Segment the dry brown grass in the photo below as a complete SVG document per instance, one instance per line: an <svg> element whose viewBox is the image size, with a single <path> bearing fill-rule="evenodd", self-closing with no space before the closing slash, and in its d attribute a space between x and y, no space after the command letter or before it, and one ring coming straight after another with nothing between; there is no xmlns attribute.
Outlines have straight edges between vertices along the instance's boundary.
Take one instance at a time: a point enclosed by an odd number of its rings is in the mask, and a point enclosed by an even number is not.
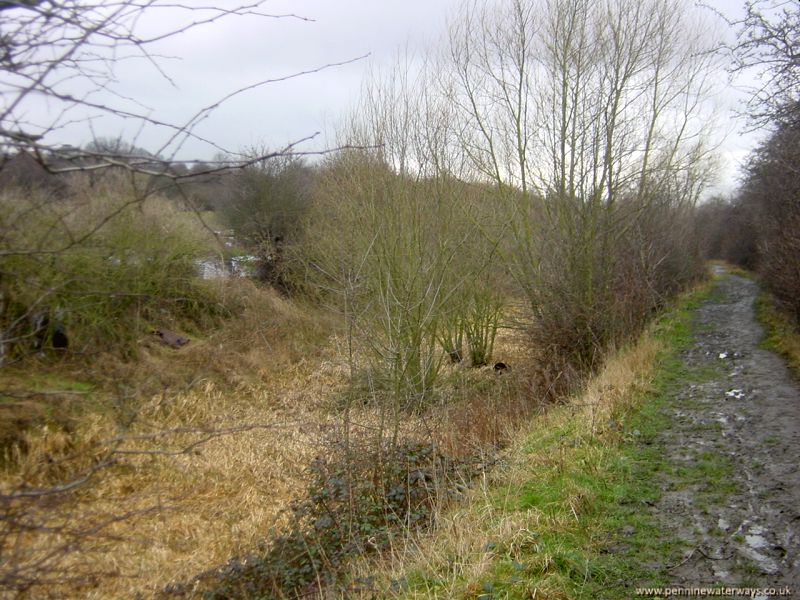
<svg viewBox="0 0 800 600"><path fill-rule="evenodd" d="M508 372L496 373L491 365L477 369L471 369L455 365L447 375L446 401L440 406L423 415L422 419L432 426L433 440L444 454L457 459L470 457L488 446L503 447L508 441L531 416L544 411L543 394L532 384L534 367L527 333L519 327L507 327L499 330L495 343L494 360L506 363L510 368Z"/></svg>
<svg viewBox="0 0 800 600"><path fill-rule="evenodd" d="M124 437L116 463L104 470L77 494L63 500L32 504L29 515L49 526L70 525L70 531L50 533L39 530L21 537L17 560L30 565L76 532L81 543L61 564L54 563L55 573L87 574L77 583L32 590L31 596L110 598L154 595L171 583L191 580L195 575L261 548L288 524L287 507L305 492L308 464L340 438L342 422L336 401L348 382L347 344L334 319L243 282L231 281L227 293L237 294L246 308L241 318L205 338L196 338L180 352L163 347L150 338L141 340L138 360L123 364L111 355L98 356L89 368L79 373L77 364L57 364L46 387L59 386L57 375L96 380L96 387L71 402L92 401L91 409L71 411L66 428L51 419L27 430L17 452L5 462L0 484L5 492L25 485L46 487L84 470L108 447L107 440ZM482 448L505 445L521 422L541 410L530 387L525 334L509 329L497 336L495 356L513 368L500 376L490 367L475 370L456 365L443 377L442 401L423 414L403 417L398 429L402 439L435 442L446 455L461 458L475 455ZM374 405L355 405L351 413L354 435L368 437L381 428L381 413ZM190 428L223 430L245 425L256 427L215 437L184 454L181 450L205 437L202 433L174 433L150 439L139 439L156 432Z"/></svg>
<svg viewBox="0 0 800 600"><path fill-rule="evenodd" d="M437 515L433 529L428 533L406 536L382 557L363 560L353 568L354 577L374 576L386 597L429 598L469 598L481 594L481 589L472 589L469 583L481 581L493 565L497 555L493 548L502 548L504 556L514 556L533 543L536 533L566 531L583 511L589 501L579 489L566 497L567 510L551 511L537 507L524 510L512 508L524 494L524 485L531 480L532 473L555 467L571 459L550 436L562 436L566 430L574 440L616 435L608 425L622 413L626 412L643 391L650 387L655 358L662 346L653 336L646 334L635 346L613 355L598 375L591 379L583 393L572 398L564 405L552 407L528 421L524 434L517 435L504 456L504 467L485 474L458 505L447 508ZM537 592L542 598L566 598L558 581L537 583ZM402 581L410 577L417 583L411 591L402 592L389 586L390 581ZM536 570L547 573L550 556L545 551L538 554ZM437 582L426 589L423 581Z"/></svg>
<svg viewBox="0 0 800 600"><path fill-rule="evenodd" d="M182 580L254 549L285 521L284 509L304 488L306 467L320 447L320 439L329 429L324 400L342 382L335 352L324 341L331 328L331 319L292 304L272 292L236 289L249 304L241 319L205 339L194 339L186 349L177 352L142 339L140 359L126 365L109 356L98 356L83 377L94 375L99 383L90 394L92 406L72 411L67 428L48 417L26 429L7 457L2 472L1 491L52 486L85 470L109 448L108 440L123 438L114 463L97 474L77 495L29 504L26 514L42 526L69 525L69 532L40 529L17 538L16 562L31 565L72 536L80 543L50 575L87 573L111 575L86 577L79 585L32 589L32 596L115 598L156 592L171 581ZM184 454L181 450L207 436L201 433L173 433L150 439L137 439L158 432L190 428L222 430L246 425L254 428L215 437ZM49 412L35 399L13 410L5 403L7 422L19 422L32 402L36 416ZM25 384L24 374L3 373L3 387L8 390L15 377ZM112 393L117 382L130 397ZM76 366L61 363L62 376ZM40 388L51 385L39 375Z"/></svg>

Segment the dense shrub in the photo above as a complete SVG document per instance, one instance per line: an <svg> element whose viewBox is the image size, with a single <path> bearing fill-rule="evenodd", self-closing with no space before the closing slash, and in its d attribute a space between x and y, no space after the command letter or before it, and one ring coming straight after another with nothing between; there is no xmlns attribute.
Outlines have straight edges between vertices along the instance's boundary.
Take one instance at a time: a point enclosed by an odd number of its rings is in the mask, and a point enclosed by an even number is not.
<svg viewBox="0 0 800 600"><path fill-rule="evenodd" d="M416 410L430 404L446 352L464 353L463 342L467 342L476 367L489 362L502 302L498 280L502 278L502 266L492 273L490 245L477 226L478 189L451 177L416 178L395 171L379 153L351 151L327 162L321 170L299 257L305 269L296 275L306 289L316 290L322 300L343 314L351 331L352 352L393 406Z"/></svg>
<svg viewBox="0 0 800 600"><path fill-rule="evenodd" d="M213 249L213 239L191 215L181 211L168 201L156 197L141 201L117 182L107 181L102 186L86 187L80 179L72 183L71 193L66 198L54 198L46 193L22 193L7 189L0 196L0 245L0 286L4 303L0 324L9 346L13 345L18 356L30 351L35 317L43 313L62 322L69 335L71 351L84 352L114 349L126 354L135 350L135 341L156 327L182 325L196 330L220 315L229 314L231 307L221 303L214 284L199 280L196 261Z"/></svg>
<svg viewBox="0 0 800 600"><path fill-rule="evenodd" d="M534 245L523 255L526 261L532 257L536 269L519 270L528 284L524 289L535 314L530 327L531 344L538 359L539 391L552 399L574 391L586 375L600 367L609 350L626 343L639 332L656 311L678 292L702 276L704 270L695 234L691 201L667 187L644 196L624 195L614 203L593 204L576 200L569 203L550 198L541 201L542 207L533 209L540 215L533 224Z"/></svg>
<svg viewBox="0 0 800 600"><path fill-rule="evenodd" d="M290 287L287 260L292 245L297 243L301 233L301 223L310 203L313 184L313 171L299 159L288 157L279 157L258 162L225 178L226 188L223 194L224 200L217 203L217 209L238 240L257 258L256 274L259 279L285 291Z"/></svg>
<svg viewBox="0 0 800 600"><path fill-rule="evenodd" d="M728 200L718 198L712 199L699 206L696 213L697 227L701 242L701 253L705 258L723 260L750 270L756 270L758 255L758 237L757 216L753 211L754 207L747 203L740 194Z"/></svg>

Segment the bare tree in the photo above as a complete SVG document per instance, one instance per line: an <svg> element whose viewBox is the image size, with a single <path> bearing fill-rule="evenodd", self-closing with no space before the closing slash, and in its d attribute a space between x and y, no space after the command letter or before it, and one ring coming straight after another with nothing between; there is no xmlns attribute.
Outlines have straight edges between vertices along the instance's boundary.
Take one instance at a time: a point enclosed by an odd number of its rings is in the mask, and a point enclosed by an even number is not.
<svg viewBox="0 0 800 600"><path fill-rule="evenodd" d="M264 1L237 4L229 8L202 7L151 0L71 0L67 2L36 1L3 3L0 27L0 68L2 72L0 115L0 145L4 154L16 151L27 151L44 163L55 167L56 160L68 158L75 163L74 147L67 156L49 139L54 132L77 123L90 127L94 117L111 115L135 122L140 126L154 126L165 130L165 141L152 154L174 154L188 138L201 139L194 131L197 124L217 107L218 103L201 109L181 123L164 122L152 116L149 108L136 99L124 96L119 90L119 73L126 63L143 60L152 65L156 75L172 81L162 66L163 58L156 53L159 43L189 30L232 17L250 16L268 19L281 18L302 18L294 15L272 15L263 10ZM177 20L174 27L158 33L146 33L142 24L144 17L161 12ZM99 153L89 152L90 156L105 155L113 163L122 153L104 151ZM48 112L30 110L47 102ZM269 82L263 81L249 85L247 89L253 89ZM245 90L236 90L226 95L232 96ZM213 140L203 140L214 146Z"/></svg>
<svg viewBox="0 0 800 600"><path fill-rule="evenodd" d="M745 16L732 24L738 28L736 44L729 48L733 61L731 69L734 75L755 75L755 84L750 86L746 114L753 128L770 129L770 135L750 156L744 185L732 202L717 211L724 219L724 230L728 235L719 244L723 256L748 268L757 268L765 284L782 306L796 321L800 321L800 307L797 300L800 287L800 274L797 267L800 243L796 234L800 220L797 198L800 164L800 11L797 2L785 0L749 0L744 4Z"/></svg>
<svg viewBox="0 0 800 600"><path fill-rule="evenodd" d="M121 91L126 64L144 61L152 67L154 76L174 83L164 68L165 58L158 53L162 42L196 28L213 25L225 19L244 17L262 19L308 19L292 14L271 14L264 9L265 0L237 3L222 7L156 0L71 0L63 2L33 1L0 3L0 181L8 183L21 162L35 162L47 173L63 176L75 173L97 173L111 170L126 174L131 191L123 202L115 202L82 223L79 231L66 215L60 194L42 194L21 210L13 211L0 224L0 257L8 259L58 256L91 242L106 225L155 194L194 177L243 168L274 158L320 153L302 152L299 145L315 137L315 133L255 155L224 148L197 133L197 126L227 100L276 82L309 74L335 65L326 65L278 78L262 80L221 94L217 100L187 115L181 122L167 122L156 117L150 107ZM92 133L95 118L111 117L139 129L154 129L162 135L159 147L146 151L137 147L136 141L97 139L82 148L58 144L56 137L66 129ZM226 159L208 164L203 171L183 169L175 157L189 140L203 143ZM29 321L54 291L45 287L23 312L10 317L17 324ZM48 235L22 236L18 231L33 214L42 222L52 222ZM19 337L7 323L0 323L0 348ZM19 269L7 262L2 270L4 284L20 275ZM0 299L0 322L14 299L6 291ZM166 26L155 32L145 25L145 20L162 16ZM28 264L25 269L36 272L37 266ZM189 203L199 219L199 210Z"/></svg>
<svg viewBox="0 0 800 600"><path fill-rule="evenodd" d="M800 123L795 120L780 122L774 132L752 155L744 184L740 192L736 208L743 212L751 236L755 237L757 245L756 251L742 258L755 263L765 285L795 322L800 323L800 240L798 232L800 225L800 203L797 198L800 187ZM798 108L794 107L793 112L798 113Z"/></svg>
<svg viewBox="0 0 800 600"><path fill-rule="evenodd" d="M162 121L141 100L122 93L125 65L141 61L151 66L153 75L172 83L158 45L193 29L236 17L307 20L297 15L268 13L265 0L203 4L162 0L0 0L0 176L10 173L18 156L35 163L42 172L60 176L70 188L62 193L47 189L19 192L6 180L0 190L0 366L7 367L14 343L26 345L39 334L46 316L52 323L57 308L80 306L80 315L66 315L86 331L102 330L99 320L122 322L148 303L185 304L197 275L193 248L175 246L181 235L171 236L169 243L176 252L166 252L150 243L187 227L185 221L170 231L168 222L178 211L160 200L146 202L164 189L200 175L244 168L267 160L304 154L299 145L315 137L314 133L254 156L223 147L198 133L198 125L229 99L285 79L301 77L335 65L324 65L278 78L265 79L225 93L178 122ZM108 526L137 514L80 515L66 509L123 456L124 422L120 439L62 462L39 488L10 480L0 491L0 588L3 594L45 594L48 586L106 576L88 558L70 574L69 567L87 540L104 536ZM143 152L135 138L129 141L97 139L87 147L63 146L56 139L68 129L91 133L97 117L114 117L139 130L154 128L162 135L159 146ZM181 453L192 448L179 446L189 432L198 443L255 426L245 423L218 430L147 432L158 447L153 452ZM179 151L192 139L229 158L192 170L175 168ZM42 395L39 391L6 387L0 391L5 407L30 406ZM146 19L163 15L166 28L154 34L145 25ZM161 283L147 290L147 278L133 271L161 272ZM87 182L85 173L109 173L100 187ZM26 549L31 536L42 542L33 554ZM103 307L111 308L116 317L108 320Z"/></svg>
<svg viewBox="0 0 800 600"><path fill-rule="evenodd" d="M716 59L711 52L715 43L693 11L662 0L639 2L568 0L507 0L490 6L471 1L451 28L448 56L457 121L453 128L475 173L492 182L507 219L505 231L514 243L506 247L508 264L542 322L550 319L563 333L563 351L585 363L594 363L596 353L625 329L613 315L624 306L616 299L627 292L614 288L625 281L617 272L618 251L635 231L655 231L640 219L653 207L647 219L666 218L661 206L692 204L707 179L712 147L708 144L710 75ZM640 273L655 278L654 265L667 264L665 257L653 255ZM561 337L551 330L542 336L546 344ZM676 246L665 245L658 252L675 252ZM657 288L651 279L640 284Z"/></svg>
<svg viewBox="0 0 800 600"><path fill-rule="evenodd" d="M796 107L800 101L800 12L796 2L789 0L746 0L744 18L733 23L738 29L737 45L730 49L734 60L733 73L755 71L759 82L750 89L751 96L747 105L747 113L753 124L759 128L777 121L797 119Z"/></svg>

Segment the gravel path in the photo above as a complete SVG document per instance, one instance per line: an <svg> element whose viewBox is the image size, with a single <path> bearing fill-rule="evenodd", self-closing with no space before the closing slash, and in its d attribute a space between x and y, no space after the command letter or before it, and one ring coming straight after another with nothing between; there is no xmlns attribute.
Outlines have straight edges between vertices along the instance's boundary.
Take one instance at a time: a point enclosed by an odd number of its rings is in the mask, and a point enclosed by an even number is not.
<svg viewBox="0 0 800 600"><path fill-rule="evenodd" d="M668 534L681 538L687 545L681 562L666 566L673 586L736 585L781 588L789 585L800 598L800 392L800 386L779 356L758 346L764 331L755 319L754 302L759 290L756 282L735 275L721 274L711 298L697 309L694 346L682 356L690 379L673 393L667 409L674 425L662 433L659 442L665 449L668 467L663 483L664 494L654 509L659 523ZM702 465L709 465L708 478L702 478ZM726 474L720 480L713 477L721 471Z"/></svg>

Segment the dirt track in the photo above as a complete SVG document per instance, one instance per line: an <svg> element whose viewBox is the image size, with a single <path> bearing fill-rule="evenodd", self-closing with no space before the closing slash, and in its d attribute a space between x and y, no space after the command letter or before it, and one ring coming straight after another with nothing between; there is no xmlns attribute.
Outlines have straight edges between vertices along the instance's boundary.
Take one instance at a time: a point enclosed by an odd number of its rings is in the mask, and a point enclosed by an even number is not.
<svg viewBox="0 0 800 600"><path fill-rule="evenodd" d="M685 542L683 557L674 564L658 566L666 570L673 586L741 585L759 587L792 587L796 598L800 593L800 387L779 356L758 346L764 331L755 319L754 302L759 290L756 282L726 273L717 281L711 299L702 304L695 315L695 344L682 355L689 379L673 392L667 408L673 425L661 434L660 444L666 451L665 462L668 466L662 485L664 494L653 511L664 532Z"/></svg>

